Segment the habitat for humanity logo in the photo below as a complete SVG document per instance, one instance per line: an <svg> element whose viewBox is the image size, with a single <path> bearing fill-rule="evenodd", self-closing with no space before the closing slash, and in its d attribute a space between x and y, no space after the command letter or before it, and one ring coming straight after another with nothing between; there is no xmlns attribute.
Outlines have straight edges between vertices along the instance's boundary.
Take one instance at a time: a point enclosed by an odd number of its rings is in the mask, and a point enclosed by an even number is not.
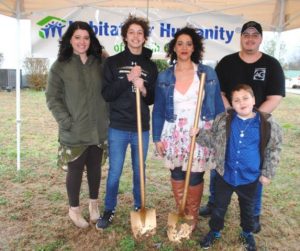
<svg viewBox="0 0 300 251"><path fill-rule="evenodd" d="M46 39L51 35L51 37L55 37L56 33L60 38L62 35L62 31L63 27L65 27L66 20L61 19L53 16L48 16L37 22L37 25L41 26L41 28L39 31L39 35L41 38Z"/></svg>

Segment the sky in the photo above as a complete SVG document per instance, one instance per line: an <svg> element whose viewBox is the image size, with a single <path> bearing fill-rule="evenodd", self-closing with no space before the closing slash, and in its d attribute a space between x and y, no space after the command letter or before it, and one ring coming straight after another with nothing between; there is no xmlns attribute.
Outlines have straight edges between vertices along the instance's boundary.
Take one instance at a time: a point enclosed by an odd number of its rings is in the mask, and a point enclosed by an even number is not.
<svg viewBox="0 0 300 251"><path fill-rule="evenodd" d="M16 68L17 64L17 52L18 42L17 35L17 24L16 19L0 15L0 32L1 36L0 49L0 53L4 53L4 61L1 66L1 68L11 69ZM285 54L288 59L300 54L300 29L293 29L295 30L288 31L281 33L281 39L286 45L286 49ZM20 53L20 59L22 60L26 57L31 56L30 21L26 20L21 20L21 34L20 38L21 42ZM271 32L264 32L264 41L274 38L275 33ZM263 49L263 45L262 43L261 49ZM22 65L22 62L19 63Z"/></svg>
<svg viewBox="0 0 300 251"><path fill-rule="evenodd" d="M4 62L2 63L1 68L8 69L13 69L17 67L18 50L16 48L18 47L17 38L17 23L16 19L0 15L0 32L1 36L0 49L0 53L3 53L4 58ZM26 56L30 56L31 39L30 36L30 23L27 19L26 21L21 21L21 34L20 38L21 42L20 54L20 58L25 58Z"/></svg>

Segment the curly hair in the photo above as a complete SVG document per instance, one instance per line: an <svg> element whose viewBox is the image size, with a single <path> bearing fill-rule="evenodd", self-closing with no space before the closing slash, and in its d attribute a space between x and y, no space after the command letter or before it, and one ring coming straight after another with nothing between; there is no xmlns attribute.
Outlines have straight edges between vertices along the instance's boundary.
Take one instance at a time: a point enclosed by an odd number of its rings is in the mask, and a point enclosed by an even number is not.
<svg viewBox="0 0 300 251"><path fill-rule="evenodd" d="M93 30L88 23L81 21L76 21L71 24L63 35L61 41L60 39L59 44L58 61L66 61L70 59L73 53L73 48L70 42L71 39L75 31L79 29L84 30L86 30L89 34L90 40L90 44L89 48L87 52L87 55L94 55L97 59L101 60L102 52L102 47Z"/></svg>
<svg viewBox="0 0 300 251"><path fill-rule="evenodd" d="M170 41L167 47L167 55L170 59L170 64L175 64L173 63L177 60L177 56L174 50L177 41L179 36L184 34L190 36L192 40L194 49L194 51L191 56L191 60L195 63L197 64L202 61L204 51L203 38L202 36L197 33L196 29L188 26L186 26L176 32L173 39Z"/></svg>
<svg viewBox="0 0 300 251"><path fill-rule="evenodd" d="M124 44L127 45L127 41L125 41L129 27L131 26L129 25L135 24L140 25L142 28L144 33L144 37L146 41L147 40L150 34L150 31L149 22L147 19L140 17L135 16L133 15L129 15L129 16L124 22L121 29L121 33L123 40Z"/></svg>

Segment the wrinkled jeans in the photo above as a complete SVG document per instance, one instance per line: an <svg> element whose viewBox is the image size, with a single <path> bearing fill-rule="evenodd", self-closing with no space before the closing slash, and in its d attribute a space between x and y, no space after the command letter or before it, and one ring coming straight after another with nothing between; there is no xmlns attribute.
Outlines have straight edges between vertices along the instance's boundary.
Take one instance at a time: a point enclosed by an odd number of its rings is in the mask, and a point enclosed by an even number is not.
<svg viewBox="0 0 300 251"><path fill-rule="evenodd" d="M106 187L105 204L105 210L115 210L117 203L117 198L119 187L120 177L122 173L127 147L130 143L131 149L131 156L133 175L133 187L134 207L141 207L141 199L140 182L139 165L138 142L138 136L137 132L126 131L109 128L108 140L109 160L109 167ZM142 131L143 153L144 163L145 163L148 149L149 141L149 131Z"/></svg>
<svg viewBox="0 0 300 251"><path fill-rule="evenodd" d="M259 181L258 183L254 203L254 216L260 216L262 207L262 202L263 186ZM215 178L217 173L215 169L212 169L210 172L210 182L209 189L210 193L208 203L213 204L215 203L215 181L216 183Z"/></svg>

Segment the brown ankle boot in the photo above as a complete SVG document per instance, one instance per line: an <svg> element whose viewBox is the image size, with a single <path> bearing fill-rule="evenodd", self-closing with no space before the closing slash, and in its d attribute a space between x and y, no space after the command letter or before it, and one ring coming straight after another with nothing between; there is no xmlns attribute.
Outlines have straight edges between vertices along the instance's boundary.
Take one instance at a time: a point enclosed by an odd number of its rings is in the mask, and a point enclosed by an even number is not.
<svg viewBox="0 0 300 251"><path fill-rule="evenodd" d="M69 210L69 216L75 225L80 228L87 228L89 225L89 223L82 217L81 212L79 207L70 207Z"/></svg>
<svg viewBox="0 0 300 251"><path fill-rule="evenodd" d="M98 199L90 199L89 202L89 208L90 220L92 223L96 223L100 216L98 204Z"/></svg>
<svg viewBox="0 0 300 251"><path fill-rule="evenodd" d="M202 196L203 192L204 182L201 183L195 186L189 186L186 205L185 210L186 214L189 215L193 216L193 231L196 229L198 220L198 214Z"/></svg>
<svg viewBox="0 0 300 251"><path fill-rule="evenodd" d="M184 187L184 182L185 184L184 180L175 180L171 178L172 189L173 191L174 196L176 203L177 208L179 208L180 205L183 197Z"/></svg>

